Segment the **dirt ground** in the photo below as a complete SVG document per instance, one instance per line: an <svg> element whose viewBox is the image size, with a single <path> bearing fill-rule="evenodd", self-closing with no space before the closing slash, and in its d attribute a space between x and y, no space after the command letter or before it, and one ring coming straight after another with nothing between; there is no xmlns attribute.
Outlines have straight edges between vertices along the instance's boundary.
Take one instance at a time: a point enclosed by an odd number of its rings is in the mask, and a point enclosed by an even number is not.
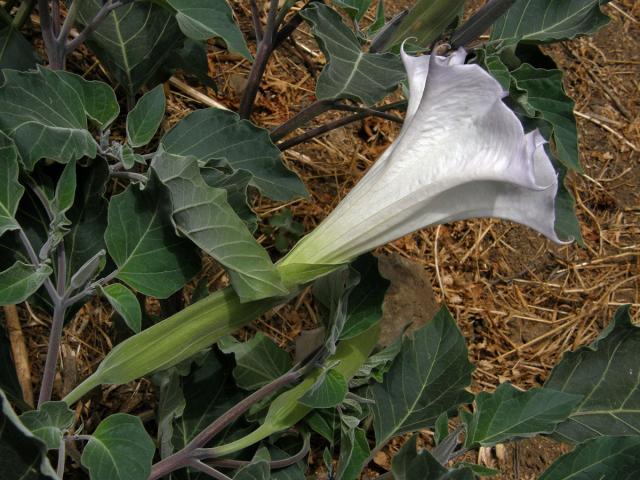
<svg viewBox="0 0 640 480"><path fill-rule="evenodd" d="M456 223L418 232L378 250L378 254L387 258L386 267L397 277L386 308L394 317L426 322L437 305L443 302L452 310L468 342L470 359L476 366L472 391L492 390L505 380L524 388L540 385L563 352L591 342L608 322L617 306L632 302L634 319L638 320L640 300L640 3L633 0L616 0L603 7L613 21L594 37L575 40L546 49L564 72L567 93L575 100L584 175L570 174L567 185L576 199L585 245L554 246L527 228L506 222L487 219ZM285 155L286 163L303 178L312 196L283 205L257 198L254 207L266 219L286 207L309 231L332 209L397 134L398 127L380 119L369 119L288 150ZM267 129L276 126L314 100L314 77L322 66L322 55L306 30L295 35L296 46L286 45L274 55L265 77L253 119ZM62 353L63 369L55 384L59 396L95 369L113 343L115 328L108 305L95 301L87 305L66 328ZM168 84L169 126L192 109L211 105L212 99L236 110L250 65L218 48L210 56L210 69L220 91L190 88L176 83ZM503 471L498 479L528 480L534 478L567 448L542 438L481 451L480 461ZM150 382L141 379L126 386L105 388L77 407L87 430L93 430L106 410L136 413L146 420L153 419L154 397ZM317 327L317 317L308 291L302 297L256 321L244 334L260 329L289 349L301 331ZM45 356L49 319L30 309L20 309L35 391ZM375 457L375 472L382 473L390 467L390 459L403 442L395 442ZM212 290L227 282L217 265L209 264L205 272ZM245 32L251 31L246 2L236 2L235 8ZM272 237L264 233L259 240L275 254ZM392 7L397 9L410 2L398 1ZM79 70L88 61L77 57ZM320 466L322 453L312 455Z"/></svg>

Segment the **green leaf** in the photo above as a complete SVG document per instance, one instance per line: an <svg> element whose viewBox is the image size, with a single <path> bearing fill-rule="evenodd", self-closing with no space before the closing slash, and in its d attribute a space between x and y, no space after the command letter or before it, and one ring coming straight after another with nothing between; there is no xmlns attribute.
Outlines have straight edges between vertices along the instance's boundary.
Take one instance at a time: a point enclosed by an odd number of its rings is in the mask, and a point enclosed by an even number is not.
<svg viewBox="0 0 640 480"><path fill-rule="evenodd" d="M323 437L333 446L335 439L335 434L340 426L340 420L336 409L328 409L324 410L313 410L305 419L305 423L315 432Z"/></svg>
<svg viewBox="0 0 640 480"><path fill-rule="evenodd" d="M126 144L121 147L120 153L120 159L125 169L128 170L132 169L136 163L143 164L147 165L143 157L140 155L135 153L133 149L130 145Z"/></svg>
<svg viewBox="0 0 640 480"><path fill-rule="evenodd" d="M233 477L233 480L270 480L270 468L268 463L269 459L255 458L250 464L249 464L239 469Z"/></svg>
<svg viewBox="0 0 640 480"><path fill-rule="evenodd" d="M37 437L41 439L49 450L59 448L63 437L63 433L73 425L75 414L73 410L69 409L65 402L59 401L50 401L42 404L39 409L27 412L21 415L20 419L25 426Z"/></svg>
<svg viewBox="0 0 640 480"><path fill-rule="evenodd" d="M3 164L0 170L0 237L7 231L16 230L20 228L15 216L21 199L24 192L24 187L18 182L19 171L19 167L17 159L17 152L15 146L10 138L0 132L0 158Z"/></svg>
<svg viewBox="0 0 640 480"><path fill-rule="evenodd" d="M461 462L456 465L459 468L463 468L471 470L475 476L484 477L492 477L500 474L499 470L487 467L486 466L473 463Z"/></svg>
<svg viewBox="0 0 640 480"><path fill-rule="evenodd" d="M71 224L70 230L65 237L65 248L67 255L68 269L68 277L79 271L84 264L96 256L101 250L105 250L104 234L107 227L107 202L104 197L106 189L106 184L109 179L108 165L103 159L97 158L92 161L85 167L78 167L76 172L77 180L77 190L75 194L73 207L68 211L67 216Z"/></svg>
<svg viewBox="0 0 640 480"><path fill-rule="evenodd" d="M468 355L464 339L450 313L443 307L428 324L403 339L401 352L395 359L382 384L374 384L371 388L371 395L375 403L372 406L377 445L383 445L394 436L432 426L440 414L462 403L469 403L474 397L464 390L470 383L473 366L468 360Z"/></svg>
<svg viewBox="0 0 640 480"><path fill-rule="evenodd" d="M272 142L267 131L255 126L247 120L241 120L237 114L219 109L210 108L195 111L182 120L165 135L161 142L165 151L172 154L195 157L201 165L208 164L218 167L226 166L234 171L245 170L254 175L250 183L267 196L275 200L289 200L296 197L307 195L305 188L297 176L283 166L280 151ZM194 142L195 137L198 141Z"/></svg>
<svg viewBox="0 0 640 480"><path fill-rule="evenodd" d="M141 311L139 302L134 293L122 284L116 283L106 286L101 289L107 299L111 305L123 319L129 328L136 333L140 332L141 328Z"/></svg>
<svg viewBox="0 0 640 480"><path fill-rule="evenodd" d="M83 77L76 75L67 75L62 79L75 89L81 100L88 118L103 131L118 117L120 109L115 93L111 87L105 83L98 81L87 81Z"/></svg>
<svg viewBox="0 0 640 480"><path fill-rule="evenodd" d="M134 1L117 8L101 22L99 26L88 38L87 44L114 78L132 96L153 76L167 59L173 50L184 38L172 13L167 9L151 1ZM79 23L86 25L95 15L102 5L102 0L88 0L81 3L78 16Z"/></svg>
<svg viewBox="0 0 640 480"><path fill-rule="evenodd" d="M151 165L153 171L170 192L172 203L173 217L177 230L230 270L233 285L242 302L286 294L287 290L283 286L278 272L266 252L255 240L242 221L231 208L226 200L226 191L208 186L203 180L194 157L185 157L159 152L154 158Z"/></svg>
<svg viewBox="0 0 640 480"><path fill-rule="evenodd" d="M449 427L448 422L449 418L447 412L443 412L443 413L439 415L435 423L434 428L434 441L436 445L440 444L449 434Z"/></svg>
<svg viewBox="0 0 640 480"><path fill-rule="evenodd" d="M536 388L526 391L520 391L508 383L502 383L493 394L482 392L476 396L476 407L473 414L466 414L462 417L466 427L465 448L472 448L476 446L490 446L515 438L529 437L542 433L551 433L559 423L566 420L583 396L568 394L546 388Z"/></svg>
<svg viewBox="0 0 640 480"><path fill-rule="evenodd" d="M609 18L601 12L600 6L606 4L609 0L516 0L515 4L494 25L491 35L491 40L521 41L528 42L551 42L574 38L579 35L586 35L594 33L608 22Z"/></svg>
<svg viewBox="0 0 640 480"><path fill-rule="evenodd" d="M386 292L391 283L378 273L378 259L372 255L362 255L350 265L360 274L360 281L349 296L346 321L339 338L344 339L358 335L382 319L382 306Z"/></svg>
<svg viewBox="0 0 640 480"><path fill-rule="evenodd" d="M47 457L47 449L43 442L31 433L22 423L11 407L3 391L0 391L0 470L4 478L10 479L33 480L55 480L59 479L51 466Z"/></svg>
<svg viewBox="0 0 640 480"><path fill-rule="evenodd" d="M218 342L218 346L223 353L234 354L236 365L233 371L233 375L237 385L245 390L255 390L269 383L287 372L292 366L292 362L288 353L281 349L267 336L259 332L251 340L241 343L230 336L224 337Z"/></svg>
<svg viewBox="0 0 640 480"><path fill-rule="evenodd" d="M174 433L174 420L182 416L186 405L186 401L182 389L180 374L176 369L172 368L154 375L153 374L152 379L157 393L158 403L156 418L158 426L158 441L160 453L160 458L163 459L174 453L173 437Z"/></svg>
<svg viewBox="0 0 640 480"><path fill-rule="evenodd" d="M501 86L505 91L509 90L511 85L512 77L508 67L507 67L498 54L488 54L485 50L483 58L483 67L491 74L493 78L497 80Z"/></svg>
<svg viewBox="0 0 640 480"><path fill-rule="evenodd" d="M577 446L573 451L558 458L542 475L539 480L590 480L594 479L605 480L632 480L640 477L640 436L630 436L626 437L600 437L589 440Z"/></svg>
<svg viewBox="0 0 640 480"><path fill-rule="evenodd" d="M581 171L578 154L577 129L573 113L574 103L564 92L562 80L562 73L558 70L548 70L535 68L525 63L511 73L516 88L523 93L523 97L518 100L535 111L537 117L541 118L550 124L552 128L554 142L558 158L567 168L574 170Z"/></svg>
<svg viewBox="0 0 640 480"><path fill-rule="evenodd" d="M48 265L34 266L19 261L0 273L0 305L8 305L20 303L36 292L53 271Z"/></svg>
<svg viewBox="0 0 640 480"><path fill-rule="evenodd" d="M231 371L222 364L216 357L215 352L210 351L199 365L194 365L189 376L184 378L182 390L186 402L181 416L174 422L173 445L177 450L182 448L207 426L242 399L242 394L236 387L231 376Z"/></svg>
<svg viewBox="0 0 640 480"><path fill-rule="evenodd" d="M24 37L20 31L10 25L5 25L0 28L0 69L13 69L25 71L34 68L40 61L32 44Z"/></svg>
<svg viewBox="0 0 640 480"><path fill-rule="evenodd" d="M216 168L202 168L201 173L205 181L209 186L226 190L227 194L227 201L236 213L245 223L252 233L256 232L258 222L257 217L249 205L247 189L253 176L249 171L240 169L230 174L227 174Z"/></svg>
<svg viewBox="0 0 640 480"><path fill-rule="evenodd" d="M640 368L638 360L638 351L640 351L640 329L632 324L628 306L618 309L612 323L599 339L589 346L582 347L573 352L566 353L553 370L544 387L572 394L582 395L583 399L567 420L559 425L553 435L560 440L578 443L597 436L638 435L640 431Z"/></svg>
<svg viewBox="0 0 640 480"><path fill-rule="evenodd" d="M397 454L392 458L392 470L394 479L398 480L439 479L448 471L426 450L417 451L417 435L414 435L405 443Z"/></svg>
<svg viewBox="0 0 640 480"><path fill-rule="evenodd" d="M323 69L316 84L316 95L319 100L327 99L349 98L371 105L385 98L406 76L399 56L388 53L383 54L363 52L357 37L348 27L343 24L340 15L330 8L319 3L314 3L299 13L312 24L314 34L327 59L327 64Z"/></svg>
<svg viewBox="0 0 640 480"><path fill-rule="evenodd" d="M353 429L343 429L340 445L340 452L335 480L355 480L360 478L363 463L369 456L370 450L365 431L359 428Z"/></svg>
<svg viewBox="0 0 640 480"><path fill-rule="evenodd" d="M152 177L143 191L138 185L132 184L123 192L112 197L109 204L108 225L105 235L105 239L108 251L118 267L117 278L146 295L165 298L177 291L197 273L200 263L198 256L187 240L177 237L171 223L170 211L166 197L160 189L156 179Z"/></svg>
<svg viewBox="0 0 640 480"><path fill-rule="evenodd" d="M183 33L188 37L195 40L206 40L216 37L223 38L229 50L240 54L250 61L252 58L241 32L233 17L233 13L226 0L166 0L176 11L176 19Z"/></svg>
<svg viewBox="0 0 640 480"><path fill-rule="evenodd" d="M337 270L324 277L316 280L313 286L313 295L327 310L326 314L322 316L325 329L325 347L329 353L335 352L336 345L346 324L348 314L349 296L360 280L360 276L358 271L348 265L344 265Z"/></svg>
<svg viewBox="0 0 640 480"><path fill-rule="evenodd" d="M348 386L346 378L334 369L327 369L321 373L315 384L308 390L304 394L299 400L300 403L312 408L331 408L340 405L343 401L348 391Z"/></svg>
<svg viewBox="0 0 640 480"><path fill-rule="evenodd" d="M4 71L5 82L0 88L0 129L14 141L22 161L28 170L32 170L39 159L46 158L65 163L85 156L94 157L97 151L97 144L88 130L88 120L105 120L104 111L114 111L108 107L97 107L105 101L111 106L115 99L113 92L108 86L100 82L85 80L75 74L38 67L38 71L22 72L11 70ZM38 96L31 93L38 92Z"/></svg>
<svg viewBox="0 0 640 480"><path fill-rule="evenodd" d="M145 430L139 417L127 414L117 413L106 418L100 423L85 447L80 461L89 471L91 480L145 480L149 477L153 457L155 450L155 445Z"/></svg>
<svg viewBox="0 0 640 480"><path fill-rule="evenodd" d="M342 8L348 13L350 17L357 21L361 20L371 4L373 0L332 0L332 2ZM379 1L378 3L380 4L383 2Z"/></svg>
<svg viewBox="0 0 640 480"><path fill-rule="evenodd" d="M389 46L395 45L409 39L411 43L415 43L421 47L427 47L442 34L449 25L461 14L465 1L463 0L418 0L410 11L404 18L393 36Z"/></svg>
<svg viewBox="0 0 640 480"><path fill-rule="evenodd" d="M50 205L54 217L51 222L50 235L54 237L54 242L50 247L52 250L67 232L68 233L70 222L66 214L72 207L74 202L76 191L76 162L73 160L66 164L56 186L55 193Z"/></svg>
<svg viewBox="0 0 640 480"><path fill-rule="evenodd" d="M555 230L561 239L571 240L575 240L579 245L584 246L584 241L581 232L581 227L575 211L575 201L565 184L567 169L557 164L555 169L558 170L558 190L555 200Z"/></svg>
<svg viewBox="0 0 640 480"><path fill-rule="evenodd" d="M127 117L126 124L127 137L129 144L133 147L140 147L150 143L161 123L165 113L166 103L163 85L159 85L142 96L135 106L129 113Z"/></svg>

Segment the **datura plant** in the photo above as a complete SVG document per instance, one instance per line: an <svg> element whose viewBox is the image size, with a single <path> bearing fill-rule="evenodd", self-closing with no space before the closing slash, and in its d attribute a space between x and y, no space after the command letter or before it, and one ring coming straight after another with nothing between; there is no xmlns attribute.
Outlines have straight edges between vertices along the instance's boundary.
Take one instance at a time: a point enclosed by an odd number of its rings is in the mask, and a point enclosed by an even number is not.
<svg viewBox="0 0 640 480"><path fill-rule="evenodd" d="M638 328L632 323L629 307L621 307L598 340L563 357L543 386L524 391L505 383L492 392L469 393L473 369L463 336L444 305L429 324L380 346L382 305L389 282L378 273L378 259L369 252L416 230L462 219L493 217L524 224L556 243L582 242L572 200L562 181L568 169L580 172L573 104L563 91L560 73L535 62L543 56L536 45L593 33L607 21L599 0L491 0L463 23L464 0L421 0L391 18L382 0L230 2L223 0L71 0L25 0L0 2L0 251L0 301L6 311L4 328L20 331L19 304L52 318L37 402L14 366L21 340L0 331L0 470L6 479L62 479L66 473L93 480L309 478L307 457L313 448L330 478L356 480L392 438L431 429L434 448L418 451L416 437L409 438L381 477L401 479L470 479L496 471L459 460L468 451L542 433L576 446L540 478L554 480L581 474L609 479L640 470ZM369 117L403 124L394 141L323 221L302 239L302 227L285 208L267 228L250 206L257 195L286 203L308 195L302 181L282 163L281 152L344 125ZM260 85L273 53L288 41L316 79L315 100L270 132L253 122L252 111L263 106ZM88 301L102 299L114 314L113 347L84 380L68 385L65 363L63 388L54 389L64 329ZM196 109L166 129L167 84L201 100L204 95L184 82L219 88L209 74L210 52L227 49L250 68L236 112L223 108ZM262 332L243 342L232 335L260 316L311 291L321 325L313 342L296 346L296 360ZM153 418L111 411L113 403L100 404L99 386L124 384L146 376L156 397ZM298 47L291 34L306 23L324 58L321 73ZM231 286L211 292L201 258L209 257L226 272ZM256 47L249 49L236 15L250 15ZM328 111L343 112L339 118L299 131ZM256 238L257 233L284 255L275 260Z"/></svg>

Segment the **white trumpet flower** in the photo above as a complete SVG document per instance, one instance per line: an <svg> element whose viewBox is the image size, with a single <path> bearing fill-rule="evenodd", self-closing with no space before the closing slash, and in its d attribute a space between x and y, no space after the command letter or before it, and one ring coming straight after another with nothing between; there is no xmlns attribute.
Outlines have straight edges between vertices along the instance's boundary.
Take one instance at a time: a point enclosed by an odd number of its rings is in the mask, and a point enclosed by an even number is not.
<svg viewBox="0 0 640 480"><path fill-rule="evenodd" d="M544 149L544 140L537 130L526 134L518 118L501 100L507 95L498 82L479 66L464 64L466 52L461 49L448 57L432 56L411 57L403 52L402 57L408 74L410 95L405 121L398 137L328 217L293 249L281 264L339 264L348 262L357 256L421 228L452 221L477 217L495 217L514 221L533 228L555 242L562 243L554 231L555 216L554 203L558 185L557 175Z"/></svg>

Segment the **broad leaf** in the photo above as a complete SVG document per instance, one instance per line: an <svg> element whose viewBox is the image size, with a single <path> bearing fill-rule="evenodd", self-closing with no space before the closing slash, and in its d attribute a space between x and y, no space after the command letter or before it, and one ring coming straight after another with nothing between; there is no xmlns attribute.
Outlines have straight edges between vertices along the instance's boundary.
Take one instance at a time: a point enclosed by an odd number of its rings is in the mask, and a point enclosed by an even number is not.
<svg viewBox="0 0 640 480"><path fill-rule="evenodd" d="M386 292L391 283L378 273L378 259L372 255L367 254L361 256L350 265L360 274L360 281L349 296L346 321L339 338L344 339L358 335L382 319L382 306Z"/></svg>
<svg viewBox="0 0 640 480"><path fill-rule="evenodd" d="M173 50L184 38L172 13L167 9L151 1L129 2L113 11L88 38L87 44L111 74L124 88L130 96L134 95L158 70ZM79 22L85 25L95 16L102 4L102 0L88 0L81 3L78 16Z"/></svg>
<svg viewBox="0 0 640 480"><path fill-rule="evenodd" d="M259 332L251 340L241 343L230 336L222 338L218 343L220 350L228 354L234 354L236 365L233 371L233 375L237 385L243 389L255 390L269 383L287 372L292 366L292 362L288 353L281 349L267 336Z"/></svg>
<svg viewBox="0 0 640 480"><path fill-rule="evenodd" d="M173 437L174 431L174 420L182 416L186 403L182 388L180 375L176 368L172 368L167 370L153 375L152 378L158 400L158 406L156 412L156 418L158 426L158 441L160 453L160 458L163 459L174 453Z"/></svg>
<svg viewBox="0 0 640 480"><path fill-rule="evenodd" d="M77 167L77 190L75 194L73 207L68 211L67 216L71 223L70 231L64 238L68 265L68 277L79 271L84 264L92 259L102 250L106 249L104 235L107 225L107 202L104 197L109 176L108 165L103 159L98 158L90 161L86 167Z"/></svg>
<svg viewBox="0 0 640 480"><path fill-rule="evenodd" d="M349 297L356 286L360 281L360 276L359 272L350 266L345 265L330 274L315 281L313 287L313 292L314 296L319 303L325 307L326 313L322 316L325 329L325 347L329 353L334 353L342 332L345 327L348 315Z"/></svg>
<svg viewBox="0 0 640 480"><path fill-rule="evenodd" d="M201 173L205 181L209 186L226 190L227 194L227 201L236 213L245 223L252 233L256 231L258 222L257 217L249 205L248 200L248 188L253 176L248 170L237 170L231 174L227 174L216 168L202 168Z"/></svg>
<svg viewBox="0 0 640 480"><path fill-rule="evenodd" d="M600 6L606 4L609 0L516 0L515 4L494 25L491 35L491 40L521 41L530 42L550 42L573 38L579 35L594 33L608 22L608 17L601 12Z"/></svg>
<svg viewBox="0 0 640 480"><path fill-rule="evenodd" d="M561 239L574 240L581 246L584 246L584 241L581 232L581 225L577 217L575 209L575 200L565 185L566 169L559 165L555 165L558 172L558 190L555 201L555 231Z"/></svg>
<svg viewBox="0 0 640 480"><path fill-rule="evenodd" d="M348 391L348 386L347 381L343 375L333 369L328 369L319 376L314 385L308 390L304 394L298 402L312 408L332 408L340 405L343 401Z"/></svg>
<svg viewBox="0 0 640 480"><path fill-rule="evenodd" d="M396 88L405 77L404 69L399 57L389 53L381 54L364 52L355 34L343 23L339 14L325 5L314 3L299 13L312 24L314 34L327 59L327 64L323 69L316 84L316 95L318 99L327 99L350 98L371 105L381 100Z"/></svg>
<svg viewBox="0 0 640 480"><path fill-rule="evenodd" d="M186 404L180 417L174 422L173 445L176 450L181 449L207 426L243 398L242 394L235 386L232 378L230 369L226 368L216 357L215 352L210 351L202 361L200 365L194 365L190 375L184 378L182 390Z"/></svg>
<svg viewBox="0 0 640 480"><path fill-rule="evenodd" d="M554 368L546 382L544 387L572 394L583 395L583 399L568 419L557 427L554 436L564 441L579 443L593 437L601 436L636 435L640 434L640 367L638 357L640 346L640 329L632 324L629 313L629 307L622 307L616 313L611 325L603 335L591 345L565 354L559 364Z"/></svg>
<svg viewBox="0 0 640 480"><path fill-rule="evenodd" d="M485 51L482 59L484 68L497 80L505 91L509 91L511 85L512 79L509 69L500 57L500 55L493 53L488 53Z"/></svg>
<svg viewBox="0 0 640 480"><path fill-rule="evenodd" d="M141 328L141 311L139 302L134 293L122 284L116 283L102 288L102 291L111 305L123 319L129 328L136 333L140 332Z"/></svg>
<svg viewBox="0 0 640 480"><path fill-rule="evenodd" d="M19 167L17 159L17 152L13 143L9 137L0 132L0 158L2 161L2 167L0 170L0 236L7 231L19 229L20 226L15 218L19 203L24 191L24 187L18 182L19 171Z"/></svg>
<svg viewBox="0 0 640 480"><path fill-rule="evenodd" d="M206 40L216 37L223 38L229 50L239 53L250 61L252 58L241 32L233 17L233 13L226 0L166 0L176 11L176 19L183 33L188 37L195 40Z"/></svg>
<svg viewBox="0 0 640 480"><path fill-rule="evenodd" d="M389 45L392 46L407 40L422 47L427 47L442 34L445 30L462 12L465 0L418 0L409 12L404 18L395 32Z"/></svg>
<svg viewBox="0 0 640 480"><path fill-rule="evenodd" d="M166 196L158 184L156 179L152 177L143 191L138 185L132 184L122 193L112 197L109 203L108 226L105 235L107 250L118 267L117 277L135 289L146 295L165 298L177 291L197 273L200 263L198 256L189 242L177 236L171 222L171 211Z"/></svg>
<svg viewBox="0 0 640 480"><path fill-rule="evenodd" d="M354 20L359 21L361 20L371 4L373 0L332 0L332 2L345 10ZM378 2L379 4L384 3L379 0Z"/></svg>
<svg viewBox="0 0 640 480"><path fill-rule="evenodd" d="M59 401L51 401L43 403L40 409L27 412L20 416L20 420L32 433L43 441L49 450L59 448L62 441L64 431L71 427L74 421L74 411L69 409L65 402Z"/></svg>
<svg viewBox="0 0 640 480"><path fill-rule="evenodd" d="M466 427L465 444L466 448L472 448L478 445L485 446L491 446L515 438L529 437L542 433L551 433L559 423L567 419L575 407L582 399L581 395L568 394L546 388L536 388L526 391L520 391L508 383L503 383L496 391L490 394L485 392L479 393L476 398L476 407L473 414L465 413L462 417Z"/></svg>
<svg viewBox="0 0 640 480"><path fill-rule="evenodd" d="M2 25L0 22L0 70L5 69L28 70L34 68L40 60L37 55L33 46L28 40L26 40L20 31L10 25Z"/></svg>
<svg viewBox="0 0 640 480"><path fill-rule="evenodd" d="M510 73L515 83L515 88L523 93L519 101L535 111L536 116L551 124L554 142L558 158L567 168L581 171L578 155L577 129L573 113L574 103L564 92L562 80L562 73L558 70L548 70L535 68L526 63Z"/></svg>
<svg viewBox="0 0 640 480"><path fill-rule="evenodd" d="M145 430L139 418L128 414L117 413L106 418L100 423L85 447L80 461L89 471L91 480L145 480L149 477L153 457L155 450L155 445Z"/></svg>
<svg viewBox="0 0 640 480"><path fill-rule="evenodd" d="M166 104L163 85L159 85L142 96L127 116L126 125L127 137L129 144L133 147L140 147L149 143L152 139L160 125L164 116Z"/></svg>
<svg viewBox="0 0 640 480"><path fill-rule="evenodd" d="M473 365L469 362L465 341L450 313L443 307L436 315L432 321L409 336L404 338L401 351L394 361L382 384L374 384L371 388L371 395L375 403L372 406L377 445L383 445L394 436L432 426L440 414L462 403L468 403L474 397L464 390L470 384Z"/></svg>
<svg viewBox="0 0 640 480"><path fill-rule="evenodd" d="M185 157L159 152L152 161L152 169L170 193L174 220L177 230L230 270L230 274L235 289L242 301L246 301L286 294L286 290L282 284L278 273L267 253L255 240L244 224L227 203L225 191L207 186L200 173L197 162L193 157Z"/></svg>
<svg viewBox="0 0 640 480"><path fill-rule="evenodd" d="M426 450L417 451L417 435L414 435L405 443L397 454L392 458L392 466L393 478L396 480L415 480L423 478L426 479L438 479L446 473L446 469Z"/></svg>
<svg viewBox="0 0 640 480"><path fill-rule="evenodd" d="M340 444L340 451L336 475L336 480L355 480L360 478L363 464L370 454L370 450L365 431L359 428L353 429L343 429Z"/></svg>
<svg viewBox="0 0 640 480"><path fill-rule="evenodd" d="M95 81L87 81L75 74L38 67L37 71L23 72L4 70L5 82L0 88L0 129L14 141L22 161L27 169L31 170L39 159L46 158L65 163L86 156L95 157L98 145L88 130L88 120L98 118L103 121L104 107L96 107L104 101L115 102L113 91L105 84ZM111 91L111 99L106 95ZM112 111L108 105L107 110Z"/></svg>
<svg viewBox="0 0 640 480"><path fill-rule="evenodd" d="M392 461L392 466L393 478L396 480L416 480L420 479L431 480L474 480L475 477L471 468L465 467L448 470L441 465L428 450L421 450L417 451L417 436L413 436L410 440L405 443L401 449L394 457Z"/></svg>
<svg viewBox="0 0 640 480"><path fill-rule="evenodd" d="M270 468L268 462L270 458L265 459L263 458L254 458L251 463L239 469L233 477L233 480L270 480L271 477L270 472Z"/></svg>
<svg viewBox="0 0 640 480"><path fill-rule="evenodd" d="M46 279L52 273L52 269L48 265L34 266L19 261L0 273L0 305L8 305L20 303L36 292Z"/></svg>
<svg viewBox="0 0 640 480"><path fill-rule="evenodd" d="M573 451L558 458L542 475L538 480L590 480L594 479L607 480L634 480L640 476L640 436L630 436L626 437L600 437L589 440L577 446Z"/></svg>
<svg viewBox="0 0 640 480"><path fill-rule="evenodd" d="M349 384L353 387L362 386L371 383L371 381L382 382L385 375L391 367L392 363L399 353L402 347L402 337L397 337L391 344L375 354L369 357L356 374Z"/></svg>
<svg viewBox="0 0 640 480"><path fill-rule="evenodd" d="M10 479L33 480L57 480L58 478L47 457L47 449L43 442L31 433L22 423L11 407L4 393L0 389L0 470L4 478Z"/></svg>
<svg viewBox="0 0 640 480"><path fill-rule="evenodd" d="M283 166L279 149L272 142L267 131L255 126L247 120L241 120L237 114L219 109L210 108L195 111L182 120L165 135L161 142L165 151L172 154L195 157L201 166L208 163L212 166L226 166L234 171L245 170L254 175L250 184L261 190L263 194L275 200L287 200L300 196L306 196L306 190L296 175ZM194 143L193 138L199 139Z"/></svg>

